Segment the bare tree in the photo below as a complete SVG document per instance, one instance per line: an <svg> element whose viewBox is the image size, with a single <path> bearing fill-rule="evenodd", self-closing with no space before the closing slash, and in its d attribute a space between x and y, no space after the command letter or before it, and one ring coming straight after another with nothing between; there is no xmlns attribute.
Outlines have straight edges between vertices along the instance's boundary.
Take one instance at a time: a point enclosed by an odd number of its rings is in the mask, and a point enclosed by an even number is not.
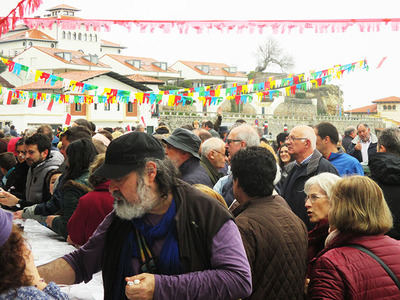
<svg viewBox="0 0 400 300"><path fill-rule="evenodd" d="M258 64L256 68L255 72L262 72L267 69L272 65L276 65L280 67L282 72L286 71L294 66L294 62L293 58L289 55L284 53L279 44L275 39L269 38L264 44L259 46L257 50Z"/></svg>

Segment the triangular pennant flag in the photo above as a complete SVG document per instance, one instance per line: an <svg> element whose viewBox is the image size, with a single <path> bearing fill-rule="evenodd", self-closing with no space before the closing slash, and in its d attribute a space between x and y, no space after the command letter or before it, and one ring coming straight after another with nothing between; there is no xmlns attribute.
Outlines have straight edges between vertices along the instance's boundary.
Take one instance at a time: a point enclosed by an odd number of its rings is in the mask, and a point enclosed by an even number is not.
<svg viewBox="0 0 400 300"><path fill-rule="evenodd" d="M65 123L66 125L70 125L71 120L71 116L68 112L66 118Z"/></svg>
<svg viewBox="0 0 400 300"><path fill-rule="evenodd" d="M49 111L51 111L54 103L53 99L52 101L50 101L48 106L47 109Z"/></svg>
<svg viewBox="0 0 400 300"><path fill-rule="evenodd" d="M33 107L34 99L32 98L30 98L28 103L28 107L31 108Z"/></svg>

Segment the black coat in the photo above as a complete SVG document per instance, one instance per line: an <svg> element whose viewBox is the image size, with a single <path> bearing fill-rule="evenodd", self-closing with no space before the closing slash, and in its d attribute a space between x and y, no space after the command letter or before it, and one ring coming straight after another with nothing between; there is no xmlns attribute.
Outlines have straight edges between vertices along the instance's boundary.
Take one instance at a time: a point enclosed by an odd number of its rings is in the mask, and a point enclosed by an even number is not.
<svg viewBox="0 0 400 300"><path fill-rule="evenodd" d="M360 141L360 138L357 136L356 138L352 140L352 142L349 147L348 154L354 157L360 162L362 162L362 154L360 150L356 150L355 148L356 144ZM368 148L368 159L377 152L377 138L375 135L371 134L371 142Z"/></svg>
<svg viewBox="0 0 400 300"><path fill-rule="evenodd" d="M392 213L393 219L393 228L386 234L400 241L400 156L388 153L383 153L379 152L369 158L369 166L371 174L371 178L380 186L383 191L385 199Z"/></svg>
<svg viewBox="0 0 400 300"><path fill-rule="evenodd" d="M7 179L7 182L4 188L4 190L8 191L15 196L20 199L25 197L25 190L27 174L29 169L29 166L24 162L22 163L18 163L15 168L13 172L11 173Z"/></svg>
<svg viewBox="0 0 400 300"><path fill-rule="evenodd" d="M299 166L295 165L290 171L285 180L279 184L277 189L280 194L287 202L292 210L306 225L309 231L313 227L310 222L307 213L305 206L305 199L306 195L304 189L305 182L310 178L320 173L327 172L339 175L335 167L327 160L326 160L318 150L314 150L311 159L307 164Z"/></svg>

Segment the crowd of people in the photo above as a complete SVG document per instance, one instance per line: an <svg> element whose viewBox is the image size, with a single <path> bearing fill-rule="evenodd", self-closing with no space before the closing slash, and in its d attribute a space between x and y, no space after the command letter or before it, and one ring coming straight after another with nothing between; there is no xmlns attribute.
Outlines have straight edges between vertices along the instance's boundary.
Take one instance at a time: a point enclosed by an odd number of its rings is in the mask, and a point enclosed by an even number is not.
<svg viewBox="0 0 400 300"><path fill-rule="evenodd" d="M96 128L95 124L84 119L75 120L71 127L57 133L48 125L28 129L19 136L15 129L0 132L0 205L0 299L68 299L58 286L90 281L94 273L102 272L105 299L400 299L400 201L396 196L400 189L400 128L387 128L375 135L366 123L347 128L342 137L335 125L325 122L312 126L300 125L279 134L273 143L265 138L263 130L240 119L228 130L221 130L222 113L215 121L194 122L172 130L162 122L152 135L144 132L144 126L137 126L133 132L126 132L121 128ZM36 219L75 247L75 251L39 267L34 266L31 250L13 219Z"/></svg>

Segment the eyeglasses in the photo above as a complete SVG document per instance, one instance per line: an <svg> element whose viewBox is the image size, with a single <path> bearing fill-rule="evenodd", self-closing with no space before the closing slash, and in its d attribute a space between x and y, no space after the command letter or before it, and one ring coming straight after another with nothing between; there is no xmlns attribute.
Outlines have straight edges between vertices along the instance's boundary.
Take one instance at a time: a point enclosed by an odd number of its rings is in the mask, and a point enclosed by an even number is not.
<svg viewBox="0 0 400 300"><path fill-rule="evenodd" d="M240 142L243 140L235 139L227 139L226 142L228 145L232 143L233 142Z"/></svg>
<svg viewBox="0 0 400 300"><path fill-rule="evenodd" d="M286 137L285 141L289 141L292 142L296 140L306 140L309 138L303 137L299 137L290 136Z"/></svg>
<svg viewBox="0 0 400 300"><path fill-rule="evenodd" d="M212 151L214 151L224 156L226 155L226 152L221 152L217 150L213 149Z"/></svg>
<svg viewBox="0 0 400 300"><path fill-rule="evenodd" d="M312 194L308 195L307 195L305 199L305 202L307 202L307 200L310 200L312 204L316 202L319 199L328 197L326 195Z"/></svg>

